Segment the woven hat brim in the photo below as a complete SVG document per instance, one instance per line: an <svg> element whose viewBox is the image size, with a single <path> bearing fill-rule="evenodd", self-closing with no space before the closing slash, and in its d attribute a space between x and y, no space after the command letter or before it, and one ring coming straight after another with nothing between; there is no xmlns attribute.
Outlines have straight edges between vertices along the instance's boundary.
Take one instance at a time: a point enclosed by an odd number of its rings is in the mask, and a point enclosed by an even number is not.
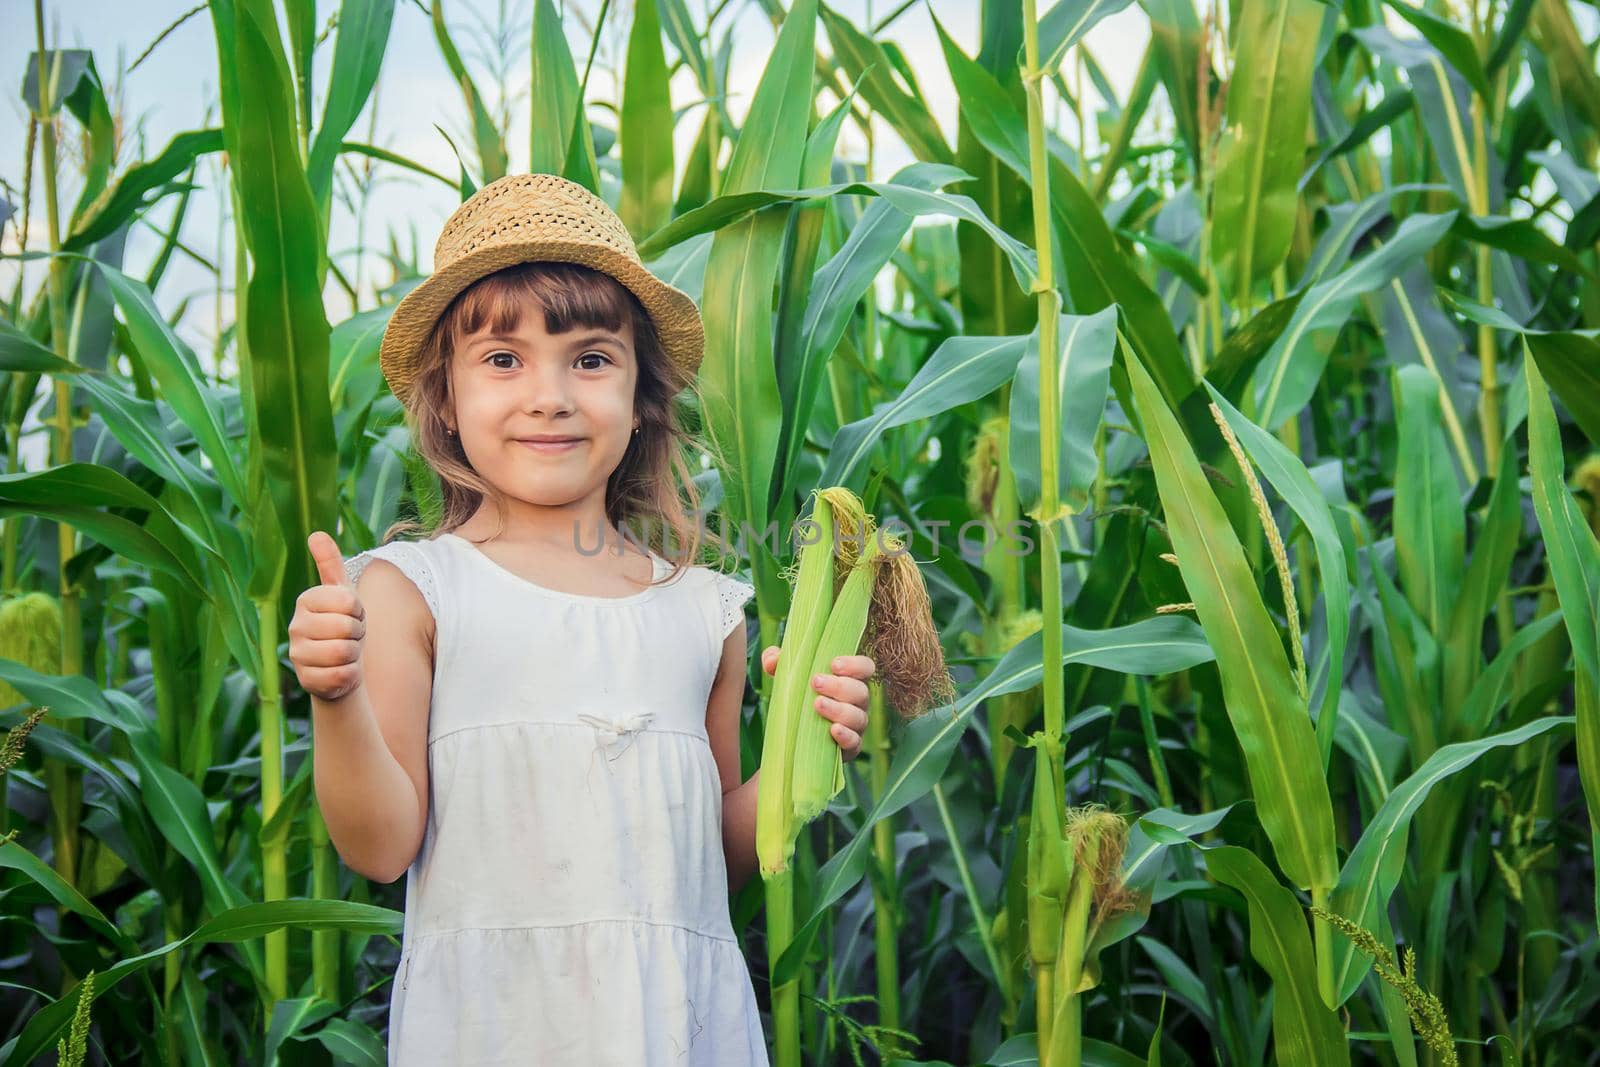
<svg viewBox="0 0 1600 1067"><path fill-rule="evenodd" d="M499 243L470 252L437 271L405 295L396 307L385 329L380 348L380 367L396 398L406 404L416 376L418 356L442 313L457 296L476 281L499 270L525 262L550 261L574 263L607 273L631 291L639 300L654 323L667 359L680 369L686 379L695 375L703 354L704 328L698 309L691 297L660 279L634 260L610 248L587 243L546 240Z"/></svg>

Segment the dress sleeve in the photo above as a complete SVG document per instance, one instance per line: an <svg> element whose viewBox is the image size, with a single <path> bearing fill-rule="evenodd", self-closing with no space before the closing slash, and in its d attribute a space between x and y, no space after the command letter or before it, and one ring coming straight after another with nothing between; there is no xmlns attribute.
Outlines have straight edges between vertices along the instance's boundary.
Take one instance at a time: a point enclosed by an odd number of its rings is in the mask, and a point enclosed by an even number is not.
<svg viewBox="0 0 1600 1067"><path fill-rule="evenodd" d="M382 559L396 566L418 589L436 621L440 615L438 590L433 570L426 555L418 545L410 542L396 541L360 553L345 561L345 573L352 583L358 583L361 575L373 559Z"/></svg>
<svg viewBox="0 0 1600 1067"><path fill-rule="evenodd" d="M722 639L726 639L736 626L744 622L743 604L754 594L753 586L741 580L719 572L713 572L713 584L717 591L720 608L720 619L719 634Z"/></svg>

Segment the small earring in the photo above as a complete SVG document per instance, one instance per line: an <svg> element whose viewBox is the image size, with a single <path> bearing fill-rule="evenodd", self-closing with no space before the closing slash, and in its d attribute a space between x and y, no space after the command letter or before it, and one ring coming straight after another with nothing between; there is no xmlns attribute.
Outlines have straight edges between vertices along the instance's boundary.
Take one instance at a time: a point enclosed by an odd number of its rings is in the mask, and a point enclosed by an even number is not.
<svg viewBox="0 0 1600 1067"><path fill-rule="evenodd" d="M456 436L457 430L447 428L446 431L447 435L452 437Z"/></svg>

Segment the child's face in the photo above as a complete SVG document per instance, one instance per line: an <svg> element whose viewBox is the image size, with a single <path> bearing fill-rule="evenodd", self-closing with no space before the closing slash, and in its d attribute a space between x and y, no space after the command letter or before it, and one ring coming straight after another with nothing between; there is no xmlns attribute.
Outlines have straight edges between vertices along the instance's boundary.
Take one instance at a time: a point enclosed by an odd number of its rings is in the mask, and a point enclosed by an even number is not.
<svg viewBox="0 0 1600 1067"><path fill-rule="evenodd" d="M546 332L543 309L532 306L511 334L493 335L491 326L468 335L452 356L450 371L454 410L453 427L473 468L506 498L540 506L574 508L582 521L603 522L606 481L622 460L634 427L633 401L638 371L631 324L625 322L619 332L582 326L558 335ZM557 449L529 447L528 439L551 434L577 438L577 443Z"/></svg>

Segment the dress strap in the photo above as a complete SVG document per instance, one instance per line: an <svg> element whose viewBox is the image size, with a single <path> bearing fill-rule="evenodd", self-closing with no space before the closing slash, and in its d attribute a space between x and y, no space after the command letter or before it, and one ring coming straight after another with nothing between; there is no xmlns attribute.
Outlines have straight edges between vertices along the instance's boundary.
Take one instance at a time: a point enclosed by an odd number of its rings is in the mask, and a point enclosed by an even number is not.
<svg viewBox="0 0 1600 1067"><path fill-rule="evenodd" d="M427 554L419 542L393 541L363 552L345 561L345 571L352 583L358 583L361 575L373 559L382 559L396 566L418 588L436 621L440 616L439 593L435 573Z"/></svg>

